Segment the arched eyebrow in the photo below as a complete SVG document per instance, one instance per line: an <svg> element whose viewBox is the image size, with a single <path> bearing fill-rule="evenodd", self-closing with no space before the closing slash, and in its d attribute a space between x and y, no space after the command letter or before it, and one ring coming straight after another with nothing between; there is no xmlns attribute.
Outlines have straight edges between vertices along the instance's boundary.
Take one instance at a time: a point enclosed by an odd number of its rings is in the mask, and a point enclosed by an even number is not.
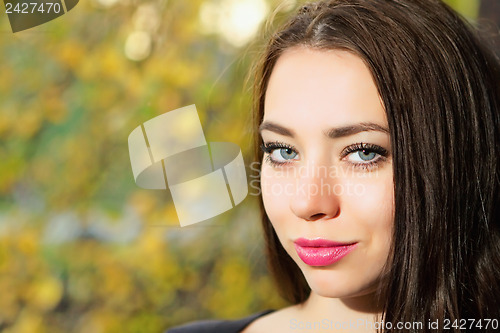
<svg viewBox="0 0 500 333"><path fill-rule="evenodd" d="M325 136L329 138L335 139L352 135L362 132L367 131L377 131L389 134L389 129L376 123L366 122L361 123L332 128L324 131ZM264 121L259 127L259 133L265 130L271 131L275 133L293 138L295 137L295 132L292 130L278 124L268 121Z"/></svg>
<svg viewBox="0 0 500 333"><path fill-rule="evenodd" d="M389 129L378 124L369 122L361 123L350 125L340 127L332 128L325 132L324 132L326 136L333 139L353 135L361 132L368 131L377 131L382 132L389 135Z"/></svg>
<svg viewBox="0 0 500 333"><path fill-rule="evenodd" d="M272 122L267 121L260 124L259 129L259 134L263 133L261 132L265 130L266 130L285 136L292 137L292 139L295 135L295 133L291 130L287 128Z"/></svg>

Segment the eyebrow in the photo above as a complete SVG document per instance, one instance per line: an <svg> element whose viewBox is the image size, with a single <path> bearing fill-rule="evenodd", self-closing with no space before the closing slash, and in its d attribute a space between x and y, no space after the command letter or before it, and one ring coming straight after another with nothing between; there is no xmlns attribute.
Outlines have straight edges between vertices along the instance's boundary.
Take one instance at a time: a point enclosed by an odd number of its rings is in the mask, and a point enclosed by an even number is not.
<svg viewBox="0 0 500 333"><path fill-rule="evenodd" d="M389 134L389 130L385 127L382 126L375 123L367 122L363 122L361 123L332 128L324 132L325 135L330 138L335 139L352 135L362 132L367 131L377 131ZM281 135L291 137L295 137L295 134L293 130L287 128L272 122L267 121L262 123L259 127L259 133L265 130L268 130Z"/></svg>

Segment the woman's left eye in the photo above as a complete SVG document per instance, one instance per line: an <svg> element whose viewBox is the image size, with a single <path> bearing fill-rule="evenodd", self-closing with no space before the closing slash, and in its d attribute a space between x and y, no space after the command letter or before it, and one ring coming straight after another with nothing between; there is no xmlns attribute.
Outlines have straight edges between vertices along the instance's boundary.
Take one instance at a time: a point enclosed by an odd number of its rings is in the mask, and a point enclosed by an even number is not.
<svg viewBox="0 0 500 333"><path fill-rule="evenodd" d="M384 148L377 145L361 143L358 143L345 148L341 153L341 157L356 167L360 167L365 169L374 167L381 162L385 161L388 156L388 151Z"/></svg>
<svg viewBox="0 0 500 333"><path fill-rule="evenodd" d="M353 162L368 162L373 161L377 156L381 156L377 153L372 151L366 150L361 150L351 153L350 156L349 160Z"/></svg>

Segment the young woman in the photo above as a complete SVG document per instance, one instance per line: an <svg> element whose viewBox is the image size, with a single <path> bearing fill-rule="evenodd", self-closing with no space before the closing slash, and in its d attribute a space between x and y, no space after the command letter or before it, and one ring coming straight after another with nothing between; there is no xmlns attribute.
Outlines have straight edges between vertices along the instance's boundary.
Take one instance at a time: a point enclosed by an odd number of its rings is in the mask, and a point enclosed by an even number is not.
<svg viewBox="0 0 500 333"><path fill-rule="evenodd" d="M469 331L496 332L500 325L500 63L472 28L440 0L333 0L315 2L302 7L270 40L257 72L255 107L256 144L260 147L263 223L270 269L282 294L293 305L277 311L266 312L235 322L200 323L170 332L355 332L450 332Z"/></svg>

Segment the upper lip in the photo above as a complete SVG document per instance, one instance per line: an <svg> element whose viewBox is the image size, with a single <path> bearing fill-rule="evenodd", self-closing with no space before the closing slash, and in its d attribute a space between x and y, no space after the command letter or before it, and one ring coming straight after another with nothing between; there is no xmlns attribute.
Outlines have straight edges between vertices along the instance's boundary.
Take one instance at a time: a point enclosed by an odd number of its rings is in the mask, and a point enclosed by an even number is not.
<svg viewBox="0 0 500 333"><path fill-rule="evenodd" d="M339 242L320 238L310 239L302 238L298 238L293 242L299 246L304 247L335 247L351 245L355 244L357 242Z"/></svg>

